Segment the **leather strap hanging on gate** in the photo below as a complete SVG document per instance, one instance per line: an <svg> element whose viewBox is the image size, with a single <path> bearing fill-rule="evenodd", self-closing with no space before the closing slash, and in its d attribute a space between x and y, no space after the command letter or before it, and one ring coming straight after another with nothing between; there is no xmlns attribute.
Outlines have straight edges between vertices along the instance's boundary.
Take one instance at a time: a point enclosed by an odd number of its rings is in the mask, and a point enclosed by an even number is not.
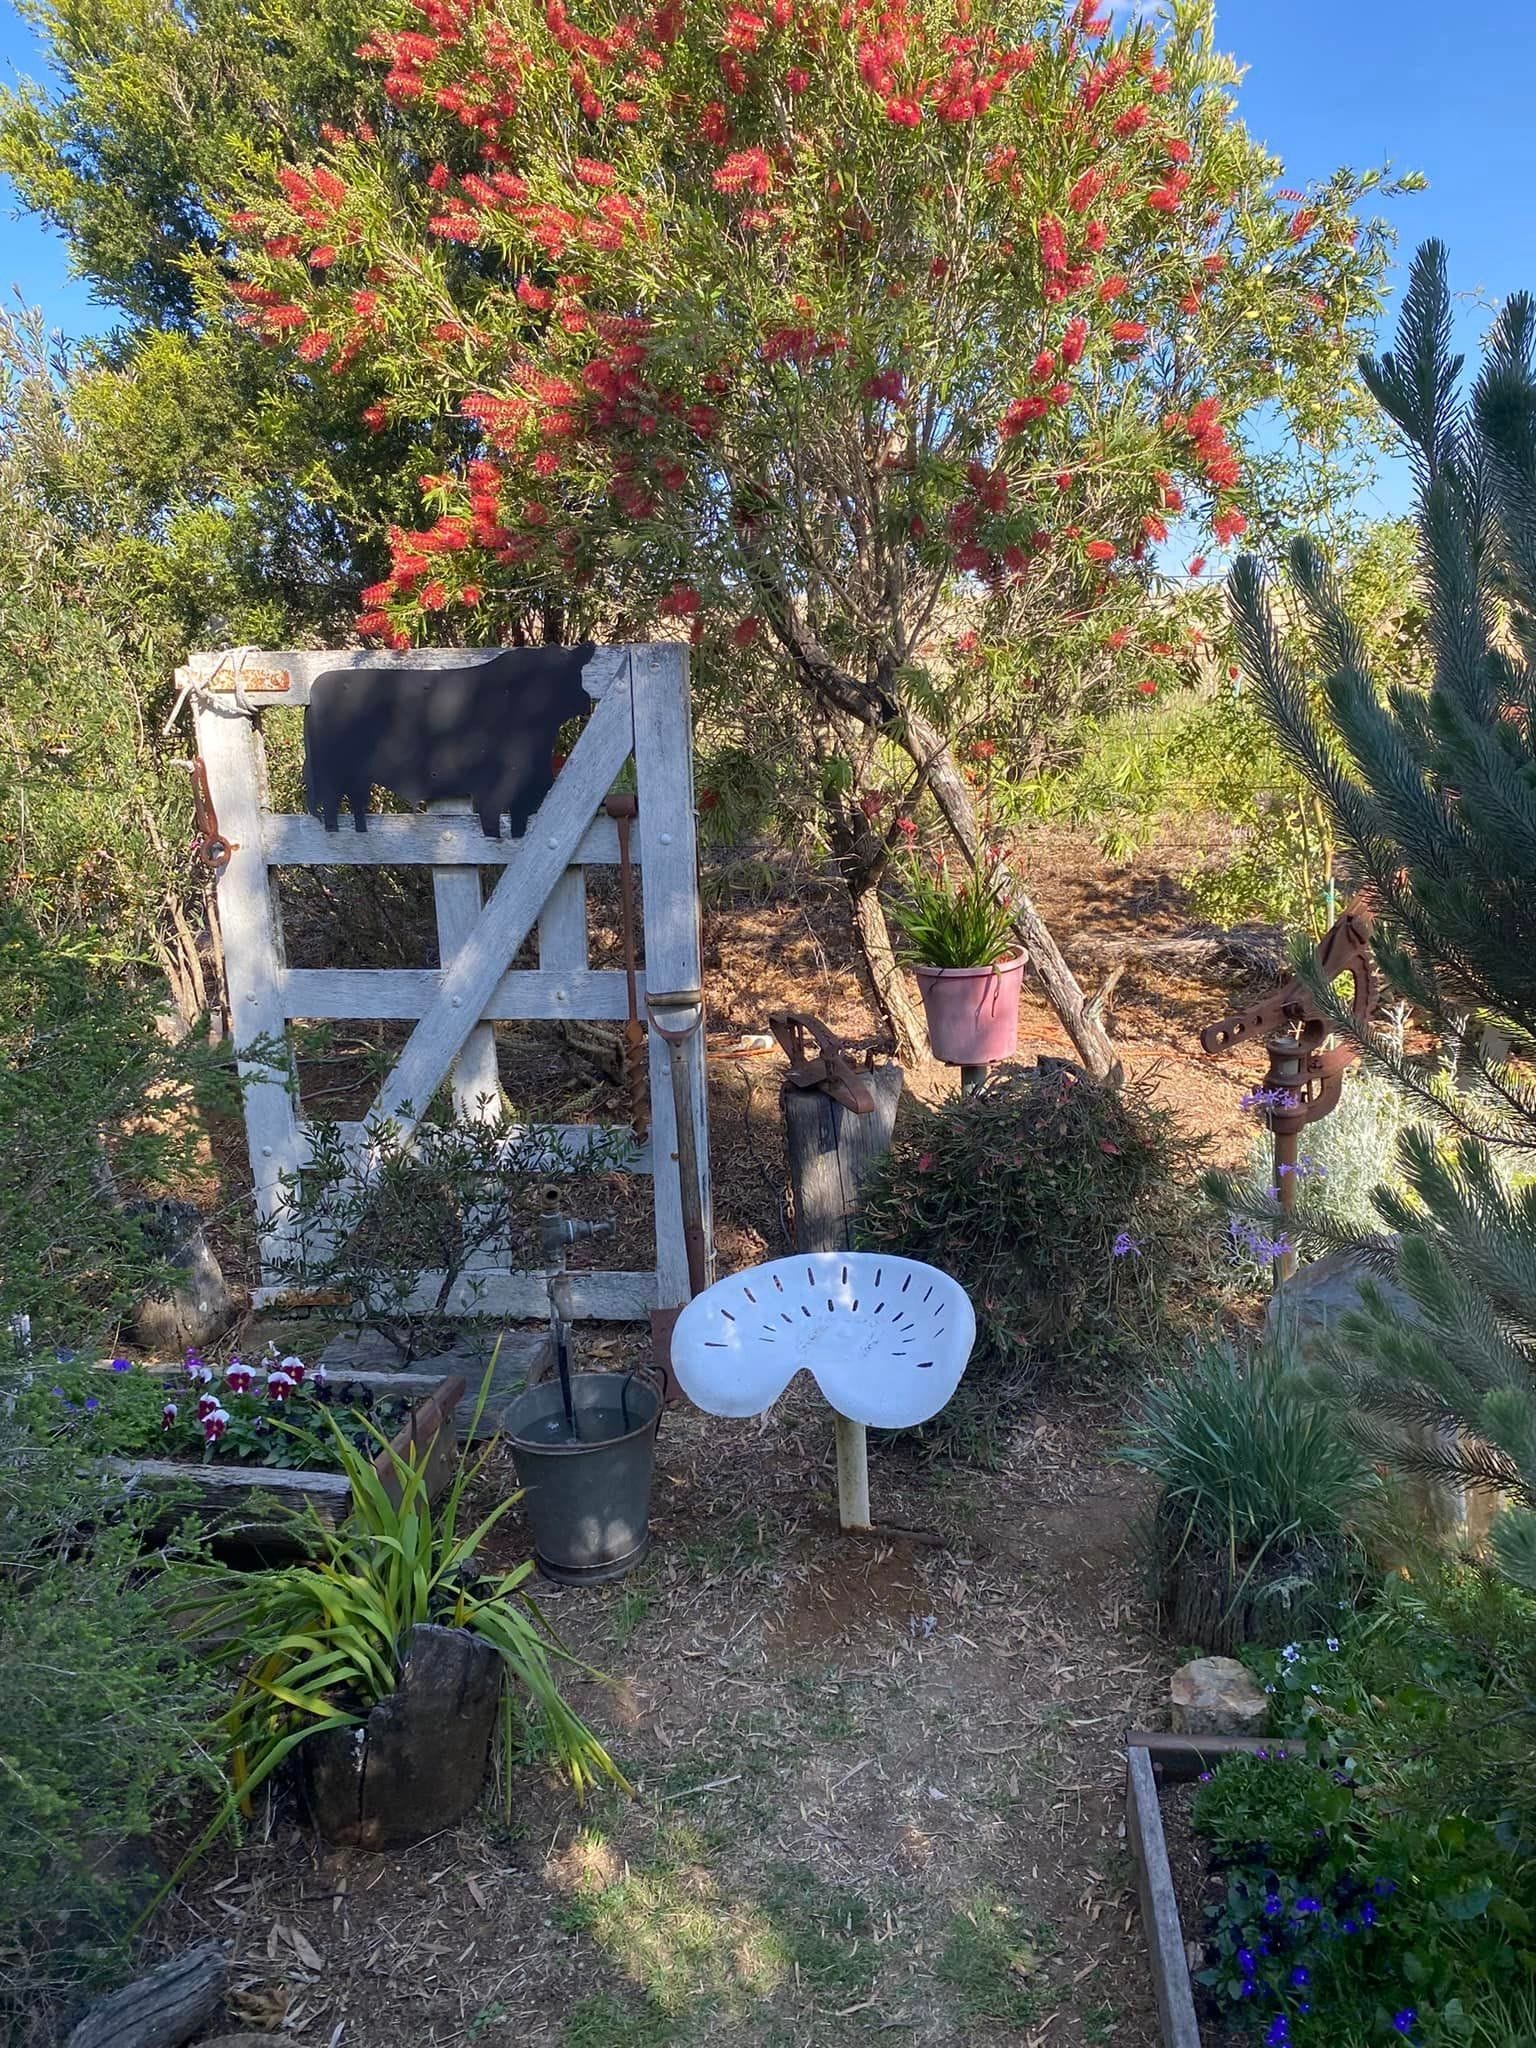
<svg viewBox="0 0 1536 2048"><path fill-rule="evenodd" d="M637 797L627 794L612 794L605 800L604 809L617 826L621 896L621 927L628 1010L623 1035L623 1069L635 1138L643 1141L650 1128L647 1061L645 1055L646 1027L639 1014L634 877L631 843L631 826L638 814Z"/></svg>

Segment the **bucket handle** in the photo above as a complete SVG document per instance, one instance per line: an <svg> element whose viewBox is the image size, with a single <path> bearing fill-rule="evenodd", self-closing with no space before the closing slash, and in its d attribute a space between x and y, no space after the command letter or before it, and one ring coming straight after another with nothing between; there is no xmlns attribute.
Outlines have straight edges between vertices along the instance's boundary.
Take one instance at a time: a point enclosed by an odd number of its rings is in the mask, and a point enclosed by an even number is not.
<svg viewBox="0 0 1536 2048"><path fill-rule="evenodd" d="M660 1428L665 1411L664 1389L665 1383L662 1369L653 1361L644 1365L632 1368L625 1374L621 1392L621 1409L626 1435L633 1426L630 1417L630 1382L638 1381L654 1394L657 1402L656 1425L656 1436L659 1441Z"/></svg>

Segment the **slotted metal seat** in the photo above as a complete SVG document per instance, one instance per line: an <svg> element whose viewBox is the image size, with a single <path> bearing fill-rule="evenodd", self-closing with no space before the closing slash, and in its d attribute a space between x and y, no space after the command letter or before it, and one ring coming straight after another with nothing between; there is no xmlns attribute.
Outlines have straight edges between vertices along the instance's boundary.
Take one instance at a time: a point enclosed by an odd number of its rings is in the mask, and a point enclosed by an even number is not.
<svg viewBox="0 0 1536 2048"><path fill-rule="evenodd" d="M960 1381L974 1343L976 1318L965 1292L951 1276L927 1264L886 1254L833 1252L795 1254L717 1280L683 1309L672 1337L672 1369L690 1400L709 1413L740 1418L762 1413L783 1393L798 1370L808 1370L835 1413L868 1427L905 1428L929 1419L945 1406Z"/></svg>

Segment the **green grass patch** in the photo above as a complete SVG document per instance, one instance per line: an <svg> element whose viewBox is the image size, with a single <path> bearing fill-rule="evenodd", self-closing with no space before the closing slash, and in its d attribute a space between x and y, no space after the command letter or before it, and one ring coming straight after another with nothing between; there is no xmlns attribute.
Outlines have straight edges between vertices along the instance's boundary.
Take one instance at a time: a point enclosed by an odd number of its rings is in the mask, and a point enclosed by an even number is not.
<svg viewBox="0 0 1536 2048"><path fill-rule="evenodd" d="M937 1979L949 1988L965 2020L1020 2026L1036 2017L1049 1998L1049 1989L1040 1974L1040 1966L1052 1950L1052 1938L1047 1928L1025 1922L1008 1902L988 1891L974 1897L952 1915L936 1970Z"/></svg>
<svg viewBox="0 0 1536 2048"><path fill-rule="evenodd" d="M566 2019L562 2035L565 2048L670 2048L680 2037L674 2022L648 2002L639 2003L604 1992L586 1997L573 2006Z"/></svg>

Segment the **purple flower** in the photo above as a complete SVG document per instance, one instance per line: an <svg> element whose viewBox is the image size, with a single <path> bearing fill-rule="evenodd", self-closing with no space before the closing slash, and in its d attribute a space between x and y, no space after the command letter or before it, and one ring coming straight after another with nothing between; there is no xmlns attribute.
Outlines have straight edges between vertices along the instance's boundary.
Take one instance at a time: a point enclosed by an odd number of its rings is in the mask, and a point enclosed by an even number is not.
<svg viewBox="0 0 1536 2048"><path fill-rule="evenodd" d="M1116 1235L1111 1248L1111 1256L1118 1259L1128 1256L1139 1256L1143 1245L1127 1231L1122 1230Z"/></svg>
<svg viewBox="0 0 1536 2048"><path fill-rule="evenodd" d="M86 1412L92 1412L98 1409L100 1405L99 1399L94 1396L89 1396L84 1403L84 1408Z"/></svg>
<svg viewBox="0 0 1536 2048"><path fill-rule="evenodd" d="M1368 1926L1374 1925L1378 1918L1376 1906L1367 1900L1361 1908L1360 1915L1362 1922Z"/></svg>
<svg viewBox="0 0 1536 2048"><path fill-rule="evenodd" d="M50 1391L53 1397L59 1400L67 1402L67 1396L65 1390L60 1386L55 1385Z"/></svg>
<svg viewBox="0 0 1536 2048"><path fill-rule="evenodd" d="M1265 2036L1266 2048L1288 2048L1291 2039L1287 2014L1282 2012L1275 2016Z"/></svg>
<svg viewBox="0 0 1536 2048"><path fill-rule="evenodd" d="M1257 1961L1253 1951L1246 1947L1237 1949L1236 1960L1240 1969L1245 1976L1251 1976L1256 1973Z"/></svg>
<svg viewBox="0 0 1536 2048"><path fill-rule="evenodd" d="M1303 1965L1298 1965L1291 1970L1290 1977L1290 1982L1292 1986L1299 1989L1305 1987L1309 1981L1310 1975L1309 1969Z"/></svg>
<svg viewBox="0 0 1536 2048"><path fill-rule="evenodd" d="M1392 2024L1395 2030L1401 2034L1407 2034L1416 2022L1417 2014L1414 2008L1404 2008L1393 2015Z"/></svg>
<svg viewBox="0 0 1536 2048"><path fill-rule="evenodd" d="M1300 1916L1321 1911L1320 1900L1310 1895L1303 1895L1295 1901L1293 1911L1295 1915Z"/></svg>
<svg viewBox="0 0 1536 2048"><path fill-rule="evenodd" d="M118 1374L130 1372L132 1368L132 1362L126 1358L120 1356L112 1358L110 1370Z"/></svg>
<svg viewBox="0 0 1536 2048"><path fill-rule="evenodd" d="M1292 1109L1298 1106L1299 1099L1295 1092L1290 1090L1261 1087L1251 1090L1241 1098L1240 1106L1246 1111L1261 1113Z"/></svg>

